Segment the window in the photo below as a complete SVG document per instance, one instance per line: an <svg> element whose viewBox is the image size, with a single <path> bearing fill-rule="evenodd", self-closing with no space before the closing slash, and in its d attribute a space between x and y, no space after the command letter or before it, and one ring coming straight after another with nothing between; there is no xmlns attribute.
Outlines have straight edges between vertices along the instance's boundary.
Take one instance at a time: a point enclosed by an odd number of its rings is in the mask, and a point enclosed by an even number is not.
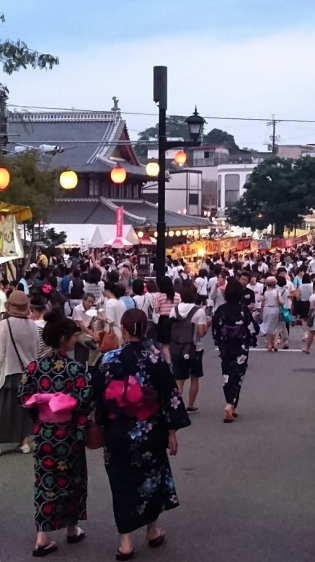
<svg viewBox="0 0 315 562"><path fill-rule="evenodd" d="M102 189L102 193L105 198L109 198L110 196L110 185L106 184L104 184Z"/></svg>
<svg viewBox="0 0 315 562"><path fill-rule="evenodd" d="M204 151L204 159L209 159L210 157L210 152L208 151Z"/></svg>
<svg viewBox="0 0 315 562"><path fill-rule="evenodd" d="M199 200L197 192L196 194L194 193L189 193L189 205L194 205L198 206L198 200Z"/></svg>
<svg viewBox="0 0 315 562"><path fill-rule="evenodd" d="M132 199L133 197L132 190L132 186L131 184L127 184L126 189L126 198L128 199Z"/></svg>
<svg viewBox="0 0 315 562"><path fill-rule="evenodd" d="M226 174L225 179L225 202L226 206L232 205L233 204L239 199L240 189L240 175L238 174Z"/></svg>
<svg viewBox="0 0 315 562"><path fill-rule="evenodd" d="M134 185L134 199L139 199L139 195L140 191L139 189L139 185Z"/></svg>
<svg viewBox="0 0 315 562"><path fill-rule="evenodd" d="M110 189L110 198L113 199L117 198L117 188L116 184L111 184Z"/></svg>
<svg viewBox="0 0 315 562"><path fill-rule="evenodd" d="M99 181L94 179L90 179L89 182L89 197L98 197L99 195Z"/></svg>

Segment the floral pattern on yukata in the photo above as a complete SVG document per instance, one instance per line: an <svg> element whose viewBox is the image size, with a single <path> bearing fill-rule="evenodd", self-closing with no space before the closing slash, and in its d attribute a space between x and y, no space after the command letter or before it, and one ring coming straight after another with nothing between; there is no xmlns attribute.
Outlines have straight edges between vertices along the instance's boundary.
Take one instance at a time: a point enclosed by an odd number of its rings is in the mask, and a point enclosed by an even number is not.
<svg viewBox="0 0 315 562"><path fill-rule="evenodd" d="M31 362L22 377L19 390L19 399L22 406L34 393L49 393L62 392L70 395L77 400L77 407L73 412L72 421L60 424L37 421L34 426L35 444L34 460L35 464L35 483L34 487L35 519L37 531L48 531L57 530L86 519L87 477L87 471L85 453L85 429L92 393L92 389L89 374L85 373L83 366L64 355L55 353L50 356Z"/></svg>

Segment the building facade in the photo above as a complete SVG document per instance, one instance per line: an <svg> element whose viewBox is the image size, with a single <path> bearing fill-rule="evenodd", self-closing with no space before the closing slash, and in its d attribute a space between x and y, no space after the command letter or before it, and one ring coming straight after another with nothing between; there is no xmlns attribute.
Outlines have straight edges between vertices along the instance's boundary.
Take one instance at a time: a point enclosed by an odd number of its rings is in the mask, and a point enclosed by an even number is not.
<svg viewBox="0 0 315 562"><path fill-rule="evenodd" d="M217 193L218 205L218 211L224 213L227 207L231 206L237 202L244 193L244 186L257 164L227 164L218 166L218 189Z"/></svg>

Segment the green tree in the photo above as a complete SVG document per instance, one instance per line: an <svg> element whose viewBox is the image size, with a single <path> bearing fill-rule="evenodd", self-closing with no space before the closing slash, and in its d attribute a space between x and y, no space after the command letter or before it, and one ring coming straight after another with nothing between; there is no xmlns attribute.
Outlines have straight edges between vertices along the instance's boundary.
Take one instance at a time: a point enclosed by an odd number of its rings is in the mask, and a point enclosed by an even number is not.
<svg viewBox="0 0 315 562"><path fill-rule="evenodd" d="M208 133L204 136L204 144L224 144L231 150L235 150L235 151L239 150L239 146L235 142L234 136L220 129L214 128Z"/></svg>
<svg viewBox="0 0 315 562"><path fill-rule="evenodd" d="M190 140L189 130L187 125L185 121L187 117L183 116L178 116L170 115L166 117L166 136L169 138L181 138L184 140ZM143 157L147 157L147 151L150 145L149 142L151 140L158 140L159 130L158 122L156 125L148 128L138 134L138 140L135 146L135 150L138 156Z"/></svg>
<svg viewBox="0 0 315 562"><path fill-rule="evenodd" d="M267 228L270 224L275 225L275 234L282 237L285 227L292 229L301 222L304 215L311 213L315 206L315 158L307 157L295 160L276 157L264 161L253 170L249 180L245 185L245 193L229 212L229 222L237 226L261 230Z"/></svg>
<svg viewBox="0 0 315 562"><path fill-rule="evenodd" d="M25 69L29 67L43 69L52 69L52 67L59 64L59 59L49 54L43 54L31 49L21 40L14 41L10 40L0 41L0 60L3 72L9 75L23 68ZM6 86L0 83L0 101L7 98L9 92ZM4 23L5 19L3 14L0 14L0 22Z"/></svg>
<svg viewBox="0 0 315 562"><path fill-rule="evenodd" d="M58 171L50 169L50 158L45 158L34 151L30 151L25 153L15 155L14 157L0 156L0 166L6 168L10 174L10 183L8 187L0 193L0 200L12 204L29 206L32 212L32 220L27 223L27 227L31 235L31 253L35 240L35 226L41 222L45 223L55 201L55 197L61 190L58 181Z"/></svg>
<svg viewBox="0 0 315 562"><path fill-rule="evenodd" d="M57 232L56 232L54 228L49 228L45 230L44 230L43 234L40 235L40 241L41 241L46 245L54 248L62 244L66 241L67 235L65 231Z"/></svg>

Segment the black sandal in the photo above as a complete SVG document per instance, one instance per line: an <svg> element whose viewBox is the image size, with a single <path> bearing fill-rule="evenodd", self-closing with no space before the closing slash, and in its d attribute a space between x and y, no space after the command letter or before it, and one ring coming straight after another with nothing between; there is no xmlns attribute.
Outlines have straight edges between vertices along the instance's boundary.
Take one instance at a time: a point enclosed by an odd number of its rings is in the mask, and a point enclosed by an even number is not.
<svg viewBox="0 0 315 562"><path fill-rule="evenodd" d="M79 527L77 527L77 531L75 535L73 535L67 536L67 543L71 544L75 544L79 542L85 538L85 532Z"/></svg>
<svg viewBox="0 0 315 562"><path fill-rule="evenodd" d="M165 536L164 534L160 534L156 539L150 540L148 542L149 546L153 548L155 548L159 547L163 544L165 540Z"/></svg>
<svg viewBox="0 0 315 562"><path fill-rule="evenodd" d="M134 555L134 549L129 553L122 553L118 547L118 549L116 553L116 560L122 562L124 562L130 560Z"/></svg>
<svg viewBox="0 0 315 562"><path fill-rule="evenodd" d="M52 542L46 546L42 546L36 545L34 550L33 551L32 556L35 557L43 557L47 555L56 551L57 550L57 546L55 542Z"/></svg>

